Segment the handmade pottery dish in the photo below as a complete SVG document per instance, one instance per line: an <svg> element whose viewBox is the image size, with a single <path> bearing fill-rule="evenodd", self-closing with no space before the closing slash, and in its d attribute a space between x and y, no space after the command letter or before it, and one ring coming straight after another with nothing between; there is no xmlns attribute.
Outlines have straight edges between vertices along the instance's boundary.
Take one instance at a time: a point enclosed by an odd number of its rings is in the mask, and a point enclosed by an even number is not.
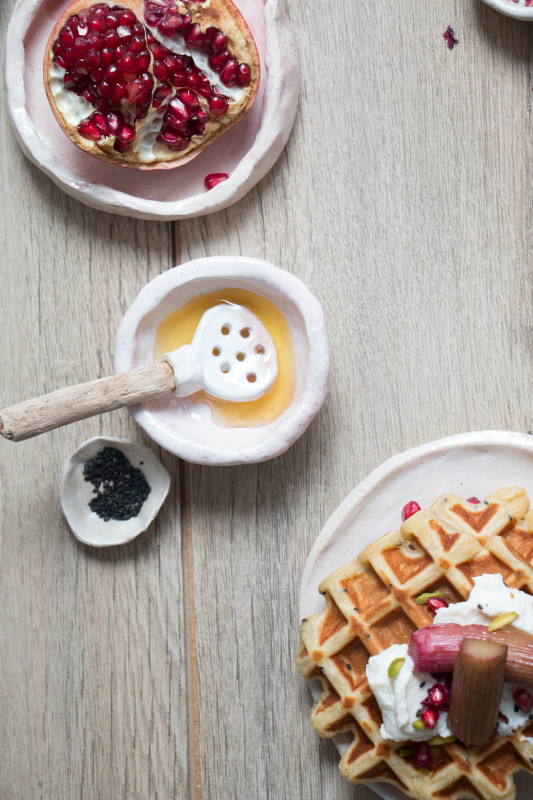
<svg viewBox="0 0 533 800"><path fill-rule="evenodd" d="M407 500L416 499L422 507L429 505L444 491L459 495L486 497L503 484L533 487L533 437L520 433L500 431L480 431L450 437L421 446L392 457L374 471L346 497L322 529L307 559L300 589L299 612L301 621L323 610L324 602L318 591L319 584L328 576L386 533L399 527L401 520L400 512ZM405 795L397 788L386 783L370 783L369 787L386 800L405 800ZM516 776L517 800L526 800L531 794L533 779L531 775L521 773ZM342 755L353 742L353 736L343 733L334 736L333 741ZM322 686L313 680L309 685L314 701L322 697Z"/></svg>
<svg viewBox="0 0 533 800"><path fill-rule="evenodd" d="M148 528L158 513L168 493L170 485L170 475L148 447L134 441L111 437L94 437L83 443L68 459L64 469L60 494L62 510L76 538L83 543L96 547L119 545L130 541Z"/></svg>
<svg viewBox="0 0 533 800"><path fill-rule="evenodd" d="M286 144L295 118L299 85L299 69L294 34L281 6L281 0L235 0L235 4L247 23L257 47L260 64L259 88L253 106L245 118L206 148L193 160L171 170L144 171L107 164L89 155L67 139L50 108L44 86L42 65L47 43L56 21L69 6L69 0L19 0L11 17L6 43L6 71L7 105L18 141L26 156L42 170L63 190L83 203L103 211L145 219L180 219L213 212L229 206L244 196L272 167ZM227 179L219 183L215 176L228 175Z"/></svg>
<svg viewBox="0 0 533 800"><path fill-rule="evenodd" d="M502 14L524 20L533 20L533 5L531 0L482 0L488 5Z"/></svg>
<svg viewBox="0 0 533 800"><path fill-rule="evenodd" d="M115 371L121 372L159 359L163 353L188 343L203 313L218 302L245 306L258 317L273 338L278 358L278 374L272 389L259 399L244 403L219 403L201 391L185 398L169 394L131 408L132 415L148 434L163 447L186 460L202 464L221 465L259 462L272 458L284 452L305 430L322 405L327 391L329 368L328 344L324 316L319 302L295 276L264 261L240 257L214 257L193 261L170 270L147 284L126 313L117 332L115 351ZM238 359L245 358L243 352L236 354ZM222 328L221 343L226 335Z"/></svg>

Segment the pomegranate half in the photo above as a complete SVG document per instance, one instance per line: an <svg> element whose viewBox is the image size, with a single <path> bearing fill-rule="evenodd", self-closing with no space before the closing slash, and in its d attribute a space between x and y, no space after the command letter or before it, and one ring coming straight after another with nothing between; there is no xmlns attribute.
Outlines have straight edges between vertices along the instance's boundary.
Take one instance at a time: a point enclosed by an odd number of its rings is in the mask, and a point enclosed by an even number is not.
<svg viewBox="0 0 533 800"><path fill-rule="evenodd" d="M66 135L83 150L109 163L143 169L175 167L188 161L244 117L251 107L258 90L260 69L257 49L246 22L231 0L121 0L120 4L74 0L55 25L47 45L44 62L44 84L52 110Z"/></svg>

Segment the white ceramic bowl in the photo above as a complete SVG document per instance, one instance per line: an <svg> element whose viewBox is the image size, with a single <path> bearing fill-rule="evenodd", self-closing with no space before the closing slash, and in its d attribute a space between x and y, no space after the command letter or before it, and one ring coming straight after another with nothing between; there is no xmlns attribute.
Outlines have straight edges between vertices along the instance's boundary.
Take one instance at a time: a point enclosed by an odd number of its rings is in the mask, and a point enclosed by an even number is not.
<svg viewBox="0 0 533 800"><path fill-rule="evenodd" d="M168 493L170 485L170 475L149 448L137 442L113 437L94 437L83 443L68 459L63 474L60 495L61 506L68 523L77 539L86 544L96 547L114 546L128 542L147 529L158 513ZM127 520L104 520L91 510L88 502L95 497L92 483L85 480L83 469L86 462L95 457L97 453L107 447L121 451L133 467L142 470L151 490L138 515Z"/></svg>
<svg viewBox="0 0 533 800"><path fill-rule="evenodd" d="M389 459L371 473L344 499L322 529L307 559L300 589L299 608L300 619L323 610L324 601L318 590L319 583L332 572L355 557L361 550L386 533L399 527L401 523L401 510L408 500L415 500L423 507L430 505L441 493L450 492L462 497L476 496L483 498L498 488L515 485L523 486L533 500L533 436L521 433L502 431L479 431L452 436L411 449ZM530 800L533 787L533 775L520 773L515 776L518 800ZM383 800L407 800L406 795L390 784L368 784ZM352 738L342 734L333 739L341 754ZM321 686L309 683L314 700L322 695Z"/></svg>
<svg viewBox="0 0 533 800"><path fill-rule="evenodd" d="M267 173L281 153L289 136L295 118L299 86L299 68L294 33L284 13L281 0L233 0L247 21L257 46L261 63L261 80L258 94L252 108L245 118L187 164L170 170L142 171L107 164L85 153L68 140L55 119L46 97L42 75L44 50L54 24L72 0L18 0L11 18L5 45L5 74L7 105L18 141L25 155L69 195L90 206L108 212L144 219L180 219L218 211L238 201ZM209 191L205 191L203 177L212 172L227 172L230 178Z"/></svg>
<svg viewBox="0 0 533 800"><path fill-rule="evenodd" d="M177 398L173 408L167 408L169 402L163 398L160 407L156 401L151 401L150 407L136 406L130 409L135 419L159 445L187 461L213 465L227 465L265 461L282 453L303 433L322 405L327 391L329 368L328 342L323 311L318 301L301 281L292 274L259 259L225 256L200 259L178 266L160 275L145 286L126 313L117 332L115 351L115 371L121 372L153 361L155 335L159 325L171 312L197 295L232 288L244 289L263 296L281 310L290 328L295 356L295 391L292 403L277 419L256 427L224 427L214 424L207 404L188 398Z"/></svg>
<svg viewBox="0 0 533 800"><path fill-rule="evenodd" d="M526 6L526 0L483 0L486 4L503 14L524 20L533 20L533 6Z"/></svg>

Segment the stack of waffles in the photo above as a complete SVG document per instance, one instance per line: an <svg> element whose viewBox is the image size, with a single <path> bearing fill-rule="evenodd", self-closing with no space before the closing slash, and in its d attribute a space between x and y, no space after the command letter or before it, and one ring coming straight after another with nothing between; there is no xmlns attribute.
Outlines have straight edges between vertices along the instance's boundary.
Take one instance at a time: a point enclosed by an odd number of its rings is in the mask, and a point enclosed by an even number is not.
<svg viewBox="0 0 533 800"><path fill-rule="evenodd" d="M341 756L340 773L351 783L389 782L409 796L423 800L457 800L464 798L479 800L513 800L516 795L513 773L533 768L533 722L509 738L495 737L482 747L465 748L459 743L431 747L432 763L430 769L419 767L414 760L399 754L405 744L380 738L381 713L366 678L367 659L395 643L407 643L414 630L433 623L433 614L427 606L415 603L421 593L440 591L448 602L459 602L468 597L476 575L499 572L507 585L533 594L533 518L526 492L514 486L496 491L484 502L474 503L446 494L405 521L399 529L377 539L357 557L321 582L319 590L325 599L325 610L302 621L297 667L302 677L320 680L323 692L312 711L312 726L320 736L330 738L342 732L354 737Z"/></svg>

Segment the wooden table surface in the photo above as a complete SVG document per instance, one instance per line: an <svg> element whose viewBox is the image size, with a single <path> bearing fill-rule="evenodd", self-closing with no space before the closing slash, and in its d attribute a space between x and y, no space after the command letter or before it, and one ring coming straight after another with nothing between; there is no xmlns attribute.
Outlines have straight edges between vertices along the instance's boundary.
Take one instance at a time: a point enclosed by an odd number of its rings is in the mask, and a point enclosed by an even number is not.
<svg viewBox="0 0 533 800"><path fill-rule="evenodd" d="M2 405L111 372L114 335L123 313L146 282L171 266L205 255L238 254L264 258L298 275L323 303L331 345L331 386L326 404L303 437L283 457L255 466L218 468L190 465L151 444L173 477L169 497L151 529L127 546L96 551L73 538L60 510L58 487L65 459L85 438L102 433L149 441L124 409L19 444L0 441L0 800L183 800L371 800L373 791L343 782L334 745L317 738L309 726L310 697L294 666L298 634L297 598L304 561L322 525L347 493L384 459L405 449L453 433L489 428L528 431L533 427L532 381L531 174L532 42L533 26L499 15L478 0L352 0L327 6L286 0L300 50L302 86L295 128L278 163L248 196L224 212L181 222L145 222L94 211L67 196L21 155L2 99L0 212ZM0 8L2 37L16 0L4 0ZM448 50L442 34L451 24L460 43Z"/></svg>

